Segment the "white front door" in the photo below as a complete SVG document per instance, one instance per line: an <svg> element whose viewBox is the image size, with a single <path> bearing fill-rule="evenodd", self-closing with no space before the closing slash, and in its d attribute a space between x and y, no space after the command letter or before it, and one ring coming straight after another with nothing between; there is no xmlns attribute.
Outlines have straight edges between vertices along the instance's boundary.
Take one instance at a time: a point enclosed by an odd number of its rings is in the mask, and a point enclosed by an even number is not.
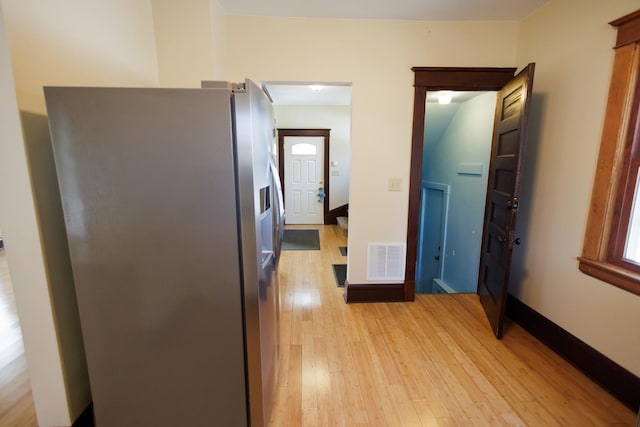
<svg viewBox="0 0 640 427"><path fill-rule="evenodd" d="M285 220L287 224L323 224L324 204L324 187L322 179L324 172L323 168L324 162L324 137L284 137L284 170L285 192Z"/></svg>

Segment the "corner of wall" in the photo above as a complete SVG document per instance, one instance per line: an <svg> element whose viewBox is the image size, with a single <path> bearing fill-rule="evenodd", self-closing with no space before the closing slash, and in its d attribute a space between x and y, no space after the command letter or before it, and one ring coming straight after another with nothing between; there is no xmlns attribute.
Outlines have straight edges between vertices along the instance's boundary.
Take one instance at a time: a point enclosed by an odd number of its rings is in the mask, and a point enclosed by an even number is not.
<svg viewBox="0 0 640 427"><path fill-rule="evenodd" d="M29 368L31 387L39 425L71 425L69 399L65 385L61 356L59 351L55 323L48 286L29 173L6 39L3 13L0 4L0 122L4 123L0 130L0 138L3 142L0 146L0 181L12 184L0 187L4 207L0 212L0 220L6 244L6 250L22 332L26 357Z"/></svg>

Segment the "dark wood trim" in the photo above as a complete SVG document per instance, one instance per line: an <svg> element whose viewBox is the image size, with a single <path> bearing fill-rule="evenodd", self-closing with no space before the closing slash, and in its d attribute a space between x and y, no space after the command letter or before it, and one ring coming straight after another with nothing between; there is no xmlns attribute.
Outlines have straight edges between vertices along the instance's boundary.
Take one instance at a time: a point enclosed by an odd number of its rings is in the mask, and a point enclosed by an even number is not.
<svg viewBox="0 0 640 427"><path fill-rule="evenodd" d="M425 114L426 91L441 90L454 90L471 91L490 90L499 91L514 75L517 68L469 68L447 67L414 67L415 80L413 124L410 168L409 201L407 229L407 248L405 278L405 300L410 301L414 299L415 291L415 269L416 265L421 185Z"/></svg>
<svg viewBox="0 0 640 427"><path fill-rule="evenodd" d="M487 91L498 90L515 75L516 68L469 68L447 67L413 67L412 70L415 74L415 87L425 88L430 91L439 90L482 91Z"/></svg>
<svg viewBox="0 0 640 427"><path fill-rule="evenodd" d="M324 174L323 181L325 196L323 211L323 224L329 224L330 217L329 214L329 200L330 192L329 169L330 141L330 129L294 129L278 128L278 165L283 195L283 199L285 193L284 170L284 138L288 136L301 137L324 137L325 141L324 146Z"/></svg>
<svg viewBox="0 0 640 427"><path fill-rule="evenodd" d="M409 280L404 282L404 301L411 301L409 302L415 301L415 280Z"/></svg>
<svg viewBox="0 0 640 427"><path fill-rule="evenodd" d="M398 302L405 301L405 297L404 293L405 285L404 283L384 284L351 284L346 281L344 297L346 303L373 302Z"/></svg>
<svg viewBox="0 0 640 427"><path fill-rule="evenodd" d="M95 424L93 414L93 403L91 403L82 413L76 420L72 425L72 427L95 427Z"/></svg>
<svg viewBox="0 0 640 427"><path fill-rule="evenodd" d="M507 298L507 316L517 323L539 340L588 376L633 411L638 412L640 405L640 378L622 367L525 304L516 298L509 294Z"/></svg>
<svg viewBox="0 0 640 427"><path fill-rule="evenodd" d="M617 36L615 49L617 48L630 43L640 42L640 9L634 12L610 22L609 24L617 28Z"/></svg>
<svg viewBox="0 0 640 427"><path fill-rule="evenodd" d="M350 205L347 204L340 206L329 211L327 216L325 216L325 224L337 224L337 217L348 217L348 210L349 206Z"/></svg>
<svg viewBox="0 0 640 427"><path fill-rule="evenodd" d="M424 141L424 132L425 112L427 88L421 87L415 87L414 94L414 106L410 170L409 197L408 212L406 257L405 272L405 280L415 282L415 276L417 253L421 184Z"/></svg>

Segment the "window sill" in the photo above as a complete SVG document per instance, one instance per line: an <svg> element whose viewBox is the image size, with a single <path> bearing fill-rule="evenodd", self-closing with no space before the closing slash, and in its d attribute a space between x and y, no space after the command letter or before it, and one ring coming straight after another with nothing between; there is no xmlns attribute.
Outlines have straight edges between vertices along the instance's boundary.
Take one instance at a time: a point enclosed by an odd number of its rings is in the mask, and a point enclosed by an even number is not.
<svg viewBox="0 0 640 427"><path fill-rule="evenodd" d="M588 275L616 286L634 294L640 295L640 274L628 270L615 265L604 262L592 260L582 257L578 257L580 271Z"/></svg>

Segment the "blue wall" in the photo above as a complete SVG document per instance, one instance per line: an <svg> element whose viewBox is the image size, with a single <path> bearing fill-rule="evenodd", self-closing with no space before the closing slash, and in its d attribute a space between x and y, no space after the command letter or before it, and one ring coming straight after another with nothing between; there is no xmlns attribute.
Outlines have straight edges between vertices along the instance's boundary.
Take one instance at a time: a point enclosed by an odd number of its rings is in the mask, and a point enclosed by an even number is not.
<svg viewBox="0 0 640 427"><path fill-rule="evenodd" d="M435 110L439 109L451 108L454 113L444 131L438 139L425 136L422 180L449 185L450 189L444 259L443 281L457 292L476 292L488 172L496 97L495 92L483 94L463 103L459 107L448 105L428 104L426 108L425 125L425 135L429 135L429 128L442 129L443 121L450 119ZM460 164L482 164L482 175L463 174L458 173Z"/></svg>

